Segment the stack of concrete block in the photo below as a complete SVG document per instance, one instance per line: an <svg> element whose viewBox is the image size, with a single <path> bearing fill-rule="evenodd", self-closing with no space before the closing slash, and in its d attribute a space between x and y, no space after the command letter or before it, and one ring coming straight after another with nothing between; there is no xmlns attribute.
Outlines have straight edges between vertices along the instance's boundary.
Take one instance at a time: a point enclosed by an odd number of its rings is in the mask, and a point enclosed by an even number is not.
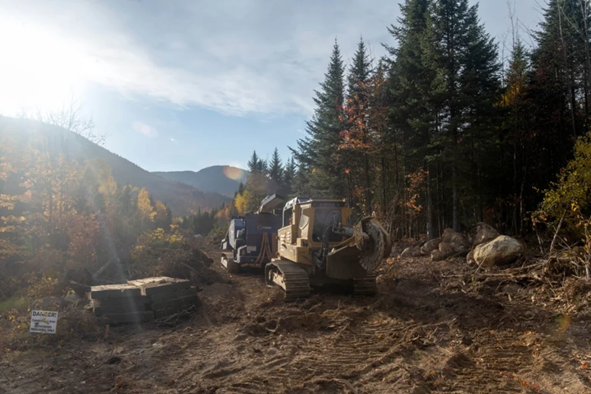
<svg viewBox="0 0 591 394"><path fill-rule="evenodd" d="M154 312L149 309L150 299L142 294L141 290L135 286L123 284L115 285L93 286L90 293L93 309L95 316L103 318L110 324L135 323L144 323L154 320Z"/></svg>
<svg viewBox="0 0 591 394"><path fill-rule="evenodd" d="M150 303L150 308L154 313L154 318L157 319L181 312L197 305L198 301L197 291L195 287L191 287L191 281L166 277L155 277L128 281L128 285L135 286L140 289L141 295L147 297Z"/></svg>

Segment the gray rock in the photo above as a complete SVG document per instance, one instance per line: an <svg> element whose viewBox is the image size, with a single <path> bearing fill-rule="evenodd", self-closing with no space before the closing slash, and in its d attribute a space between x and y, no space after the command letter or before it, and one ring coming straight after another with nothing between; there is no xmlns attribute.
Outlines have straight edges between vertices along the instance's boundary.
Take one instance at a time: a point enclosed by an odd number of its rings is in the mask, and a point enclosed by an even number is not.
<svg viewBox="0 0 591 394"><path fill-rule="evenodd" d="M467 256L466 259L466 261L468 265L472 265L476 264L476 263L474 259L474 251L470 251Z"/></svg>
<svg viewBox="0 0 591 394"><path fill-rule="evenodd" d="M455 251L451 244L450 244L446 242L441 242L439 245L439 250L444 257L445 258L452 256L455 252Z"/></svg>
<svg viewBox="0 0 591 394"><path fill-rule="evenodd" d="M523 251L523 245L515 239L511 237L502 235L487 243L478 245L473 251L474 259L482 268L491 268L497 266L501 266L509 264L515 261L520 256Z"/></svg>
<svg viewBox="0 0 591 394"><path fill-rule="evenodd" d="M420 248L417 246L413 246L415 247L409 247L405 249L404 250L401 255L402 258L413 257L417 257L421 256Z"/></svg>
<svg viewBox="0 0 591 394"><path fill-rule="evenodd" d="M442 242L448 243L452 248L455 253L464 253L462 252L468 253L471 247L470 243L465 236L449 228L444 230L442 237Z"/></svg>
<svg viewBox="0 0 591 394"><path fill-rule="evenodd" d="M445 259L445 257L438 249L433 251L432 251L430 256L431 256L432 261L441 261Z"/></svg>
<svg viewBox="0 0 591 394"><path fill-rule="evenodd" d="M432 251L437 250L441 241L441 239L440 238L436 238L426 242L420 249L421 254L425 256L429 256L430 255Z"/></svg>
<svg viewBox="0 0 591 394"><path fill-rule="evenodd" d="M476 233L473 240L473 247L491 241L500 236L499 232L491 226L485 223L481 222L477 224Z"/></svg>

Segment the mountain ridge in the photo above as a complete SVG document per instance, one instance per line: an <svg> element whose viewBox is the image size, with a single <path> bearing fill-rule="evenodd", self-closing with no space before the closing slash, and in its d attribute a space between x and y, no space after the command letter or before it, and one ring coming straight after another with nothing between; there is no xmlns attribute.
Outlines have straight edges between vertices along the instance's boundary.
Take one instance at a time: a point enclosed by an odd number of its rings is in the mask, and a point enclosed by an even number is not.
<svg viewBox="0 0 591 394"><path fill-rule="evenodd" d="M183 183L196 189L220 194L229 198L233 198L241 182L245 185L248 171L237 167L226 165L214 165L202 169L198 171L192 171L188 170L182 171L157 171L152 173L161 177Z"/></svg>
<svg viewBox="0 0 591 394"><path fill-rule="evenodd" d="M51 148L58 153L67 153L84 160L93 159L102 159L110 166L113 177L118 184L122 185L129 184L139 188L144 187L155 198L168 205L175 216L182 216L192 214L201 209L208 210L218 208L232 199L218 193L200 190L178 181L162 177L146 170L125 158L93 142L78 134L60 127L39 122L34 120L13 118L0 115L0 134L7 133L17 144L32 144L39 133L46 133L51 139Z"/></svg>

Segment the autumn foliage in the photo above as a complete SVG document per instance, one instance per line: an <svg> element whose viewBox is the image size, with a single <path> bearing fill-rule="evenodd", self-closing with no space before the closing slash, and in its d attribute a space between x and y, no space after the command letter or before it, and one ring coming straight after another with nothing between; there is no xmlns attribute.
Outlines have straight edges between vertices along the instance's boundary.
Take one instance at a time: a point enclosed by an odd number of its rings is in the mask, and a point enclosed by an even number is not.
<svg viewBox="0 0 591 394"><path fill-rule="evenodd" d="M112 280L122 279L130 273L129 267L132 262L132 251L139 238L154 231L171 232L172 215L164 203L153 199L146 190L127 185L117 185L107 164L100 160L88 160L60 149L68 134L41 123L33 123L35 128L31 130L1 130L0 138L0 300L22 293L29 287L31 297L62 293L70 279L85 280L102 267L111 263L105 273ZM52 286L46 287L41 295L30 287L44 278L53 278Z"/></svg>

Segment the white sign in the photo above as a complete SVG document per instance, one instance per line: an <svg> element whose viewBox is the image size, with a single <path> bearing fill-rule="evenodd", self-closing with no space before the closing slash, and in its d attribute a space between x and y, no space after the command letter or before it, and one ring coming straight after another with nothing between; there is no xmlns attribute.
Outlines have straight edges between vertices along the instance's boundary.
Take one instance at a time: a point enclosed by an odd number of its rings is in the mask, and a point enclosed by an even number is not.
<svg viewBox="0 0 591 394"><path fill-rule="evenodd" d="M55 334L56 332L58 316L58 312L50 311L37 311L32 311L31 319L30 332L32 333L51 334Z"/></svg>

